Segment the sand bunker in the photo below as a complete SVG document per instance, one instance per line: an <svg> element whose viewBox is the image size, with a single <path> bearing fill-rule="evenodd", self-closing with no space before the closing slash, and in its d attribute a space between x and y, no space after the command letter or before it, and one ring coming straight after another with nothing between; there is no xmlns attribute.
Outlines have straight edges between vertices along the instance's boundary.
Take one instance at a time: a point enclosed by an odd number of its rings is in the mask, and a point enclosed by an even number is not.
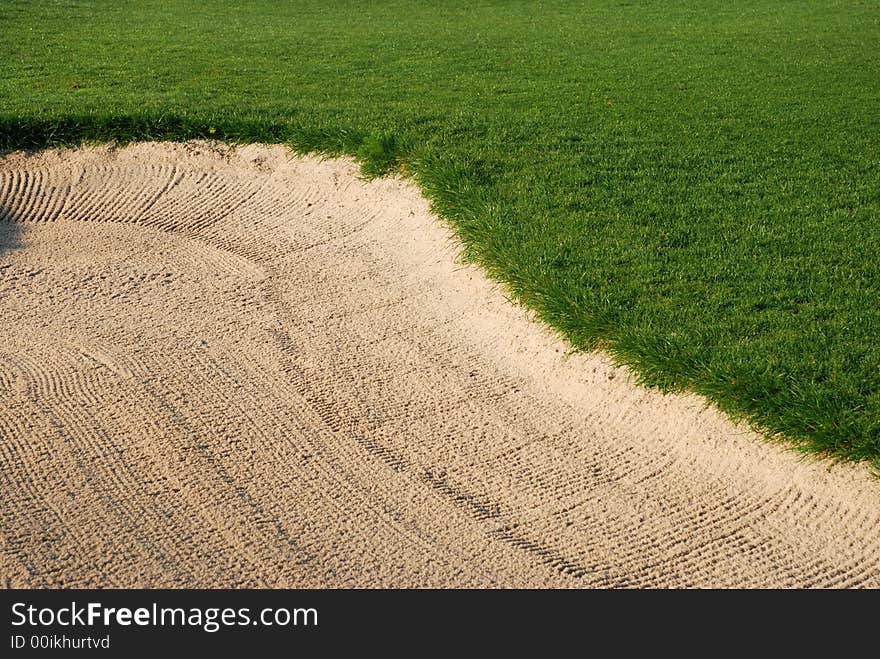
<svg viewBox="0 0 880 659"><path fill-rule="evenodd" d="M666 396L638 388L599 355L565 356L564 347L512 305L473 268L456 265L451 244L415 188L398 180L361 181L348 161L291 158L282 147L229 148L200 143L14 154L0 161L0 458L2 465L0 575L6 585L25 587L413 586L880 586L880 483L863 467L806 461L734 426L694 397Z"/></svg>

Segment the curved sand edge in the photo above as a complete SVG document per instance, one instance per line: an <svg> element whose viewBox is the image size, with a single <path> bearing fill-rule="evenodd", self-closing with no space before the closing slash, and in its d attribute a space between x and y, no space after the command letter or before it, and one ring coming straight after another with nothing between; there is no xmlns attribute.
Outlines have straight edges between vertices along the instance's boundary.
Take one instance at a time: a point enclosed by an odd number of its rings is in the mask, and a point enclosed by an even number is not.
<svg viewBox="0 0 880 659"><path fill-rule="evenodd" d="M880 586L880 486L864 467L808 461L733 425L695 396L676 396L640 389L600 354L566 356L563 345L513 306L474 268L455 263L455 249L414 186L396 179L362 182L350 161L290 157L283 147L189 143L52 151L0 159L0 431L4 485L0 571L5 584L22 587L405 586Z"/></svg>

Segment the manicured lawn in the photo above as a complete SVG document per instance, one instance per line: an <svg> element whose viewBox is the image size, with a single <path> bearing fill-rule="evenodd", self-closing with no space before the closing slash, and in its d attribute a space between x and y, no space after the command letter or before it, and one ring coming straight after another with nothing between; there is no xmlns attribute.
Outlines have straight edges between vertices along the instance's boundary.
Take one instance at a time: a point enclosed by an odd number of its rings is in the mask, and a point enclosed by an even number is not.
<svg viewBox="0 0 880 659"><path fill-rule="evenodd" d="M460 236L474 259L579 349L600 345L639 372L647 384L702 392L723 408L803 448L880 465L880 3L818 0L516 2L512 1L118 2L5 0L0 7L0 148L31 148L90 139L180 139L197 137L290 143L299 149L360 154L370 174L397 166L416 178Z"/></svg>

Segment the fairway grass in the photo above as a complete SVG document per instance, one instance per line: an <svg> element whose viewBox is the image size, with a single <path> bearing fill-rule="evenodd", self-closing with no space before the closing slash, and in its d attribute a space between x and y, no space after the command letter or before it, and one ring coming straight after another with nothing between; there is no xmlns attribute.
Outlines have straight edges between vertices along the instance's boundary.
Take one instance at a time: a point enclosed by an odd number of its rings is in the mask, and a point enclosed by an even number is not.
<svg viewBox="0 0 880 659"><path fill-rule="evenodd" d="M466 254L579 350L600 347L635 370L646 385L700 392L726 411L803 450L880 464L880 5L864 2L548 2L154 2L11 2L0 7L0 148L7 150L94 141L220 139L232 142L284 142L299 150L358 155L370 177L397 169L414 178L463 241Z"/></svg>

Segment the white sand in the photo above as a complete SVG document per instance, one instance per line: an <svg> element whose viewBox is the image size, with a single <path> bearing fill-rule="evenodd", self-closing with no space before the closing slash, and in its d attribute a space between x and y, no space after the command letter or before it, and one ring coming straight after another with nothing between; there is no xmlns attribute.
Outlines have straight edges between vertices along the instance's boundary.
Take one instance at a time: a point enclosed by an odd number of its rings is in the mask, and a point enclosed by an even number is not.
<svg viewBox="0 0 880 659"><path fill-rule="evenodd" d="M565 347L514 307L473 268L456 265L453 246L414 187L398 180L360 181L351 162L290 157L282 147L229 148L201 143L14 154L0 161L0 461L4 481L0 506L0 583L21 587L408 586L835 586L880 586L880 483L865 467L808 461L735 426L693 397L667 396L638 388L600 355L565 356Z"/></svg>

